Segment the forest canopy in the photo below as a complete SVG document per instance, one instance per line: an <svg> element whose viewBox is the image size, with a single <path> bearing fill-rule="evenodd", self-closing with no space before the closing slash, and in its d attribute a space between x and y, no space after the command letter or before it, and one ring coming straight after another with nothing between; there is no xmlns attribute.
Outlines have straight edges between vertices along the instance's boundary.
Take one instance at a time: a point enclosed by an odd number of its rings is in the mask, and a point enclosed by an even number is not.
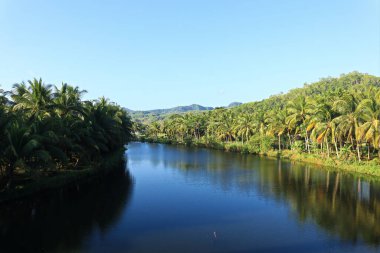
<svg viewBox="0 0 380 253"><path fill-rule="evenodd" d="M302 88L294 89L285 94L275 95L261 101L243 104L233 108L221 108L199 113L175 114L164 120L156 121L148 125L139 125L136 130L141 139L161 142L182 143L215 147L221 147L225 149L251 153L263 153L273 150L281 151L288 150L300 153L315 154L324 157L330 157L334 156L339 159L354 161L372 160L380 155L380 78L372 75L354 72L336 77L321 78L317 83L305 84Z"/></svg>
<svg viewBox="0 0 380 253"><path fill-rule="evenodd" d="M80 170L96 164L106 155L121 149L132 139L132 123L126 111L116 104L103 97L93 101L85 101L81 98L86 91L64 83L59 86L48 85L43 83L41 79L34 79L27 82L22 82L14 85L11 91L0 90L0 189L7 189L12 188L15 179L32 180L64 170Z"/></svg>

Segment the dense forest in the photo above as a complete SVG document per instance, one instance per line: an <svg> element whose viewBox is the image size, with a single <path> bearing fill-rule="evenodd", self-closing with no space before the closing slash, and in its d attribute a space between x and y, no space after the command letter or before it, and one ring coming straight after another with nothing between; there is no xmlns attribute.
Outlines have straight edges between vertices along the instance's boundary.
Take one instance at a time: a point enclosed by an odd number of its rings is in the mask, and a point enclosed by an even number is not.
<svg viewBox="0 0 380 253"><path fill-rule="evenodd" d="M336 78L328 77L311 84L306 84L301 88L294 89L285 94L275 95L261 101L243 104L233 108L220 108L205 112L181 114L174 114L162 121L156 121L148 125L135 125L135 130L142 140L205 146L249 153L263 153L274 151L281 154L286 151L309 154L339 160L359 162L369 160L378 165L380 153L380 77L354 72Z"/></svg>
<svg viewBox="0 0 380 253"><path fill-rule="evenodd" d="M54 175L61 171L74 170L80 170L91 166L95 166L107 155L124 148L124 145L132 138L131 131L132 123L126 111L114 103L108 101L104 97L94 101L83 101L82 96L86 91L63 83L60 87L44 84L41 79L34 80L13 85L13 89L9 91L0 90L0 190L13 188L16 180L35 181L45 176Z"/></svg>

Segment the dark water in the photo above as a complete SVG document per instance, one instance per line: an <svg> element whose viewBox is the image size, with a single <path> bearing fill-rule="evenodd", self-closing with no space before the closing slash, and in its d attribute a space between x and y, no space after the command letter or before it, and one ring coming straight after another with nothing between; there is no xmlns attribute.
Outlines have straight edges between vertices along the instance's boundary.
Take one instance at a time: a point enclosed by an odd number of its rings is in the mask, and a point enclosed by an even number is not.
<svg viewBox="0 0 380 253"><path fill-rule="evenodd" d="M380 252L380 182L305 165L247 155L243 155L219 151L154 144L131 143L126 155L127 159L126 170L100 181L53 193L38 199L28 200L0 207L0 252Z"/></svg>

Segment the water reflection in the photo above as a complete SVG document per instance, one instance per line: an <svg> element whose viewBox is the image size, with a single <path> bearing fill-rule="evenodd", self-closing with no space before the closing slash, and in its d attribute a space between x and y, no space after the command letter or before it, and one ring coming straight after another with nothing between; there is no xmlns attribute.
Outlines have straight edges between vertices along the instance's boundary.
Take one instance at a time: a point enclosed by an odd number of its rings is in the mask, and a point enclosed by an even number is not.
<svg viewBox="0 0 380 253"><path fill-rule="evenodd" d="M14 203L5 205L0 207L0 252L66 252L81 249L89 237L96 231L101 235L106 233L118 220L123 211L128 204L129 199L132 193L133 185L131 177L127 169L126 171L124 162L117 172L102 179L74 186L67 189L51 192L45 196L41 196L32 200L25 200Z"/></svg>
<svg viewBox="0 0 380 253"><path fill-rule="evenodd" d="M206 181L227 191L232 189L247 193L259 192L262 196L272 198L287 203L292 209L297 220L302 223L312 221L325 231L344 240L355 243L360 239L367 244L375 246L380 246L380 183L375 180L370 180L336 171L331 171L313 166L248 155L244 155L201 149L154 144L143 147L148 149L149 157L152 166L160 166L178 171L185 176L186 180L199 182ZM146 159L143 152L139 154L131 152L136 161Z"/></svg>

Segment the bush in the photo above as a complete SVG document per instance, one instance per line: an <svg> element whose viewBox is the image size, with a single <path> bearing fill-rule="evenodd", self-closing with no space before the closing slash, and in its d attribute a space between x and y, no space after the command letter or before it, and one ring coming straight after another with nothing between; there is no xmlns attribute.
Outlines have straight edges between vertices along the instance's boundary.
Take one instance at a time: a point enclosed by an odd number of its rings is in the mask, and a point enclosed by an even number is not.
<svg viewBox="0 0 380 253"><path fill-rule="evenodd" d="M298 141L293 142L291 146L291 149L301 153L304 149L304 142L300 140L296 140Z"/></svg>
<svg viewBox="0 0 380 253"><path fill-rule="evenodd" d="M249 153L255 153L253 154L261 153L265 153L272 149L271 148L275 140L273 137L269 136L263 136L255 135L251 137L248 143L248 147Z"/></svg>

